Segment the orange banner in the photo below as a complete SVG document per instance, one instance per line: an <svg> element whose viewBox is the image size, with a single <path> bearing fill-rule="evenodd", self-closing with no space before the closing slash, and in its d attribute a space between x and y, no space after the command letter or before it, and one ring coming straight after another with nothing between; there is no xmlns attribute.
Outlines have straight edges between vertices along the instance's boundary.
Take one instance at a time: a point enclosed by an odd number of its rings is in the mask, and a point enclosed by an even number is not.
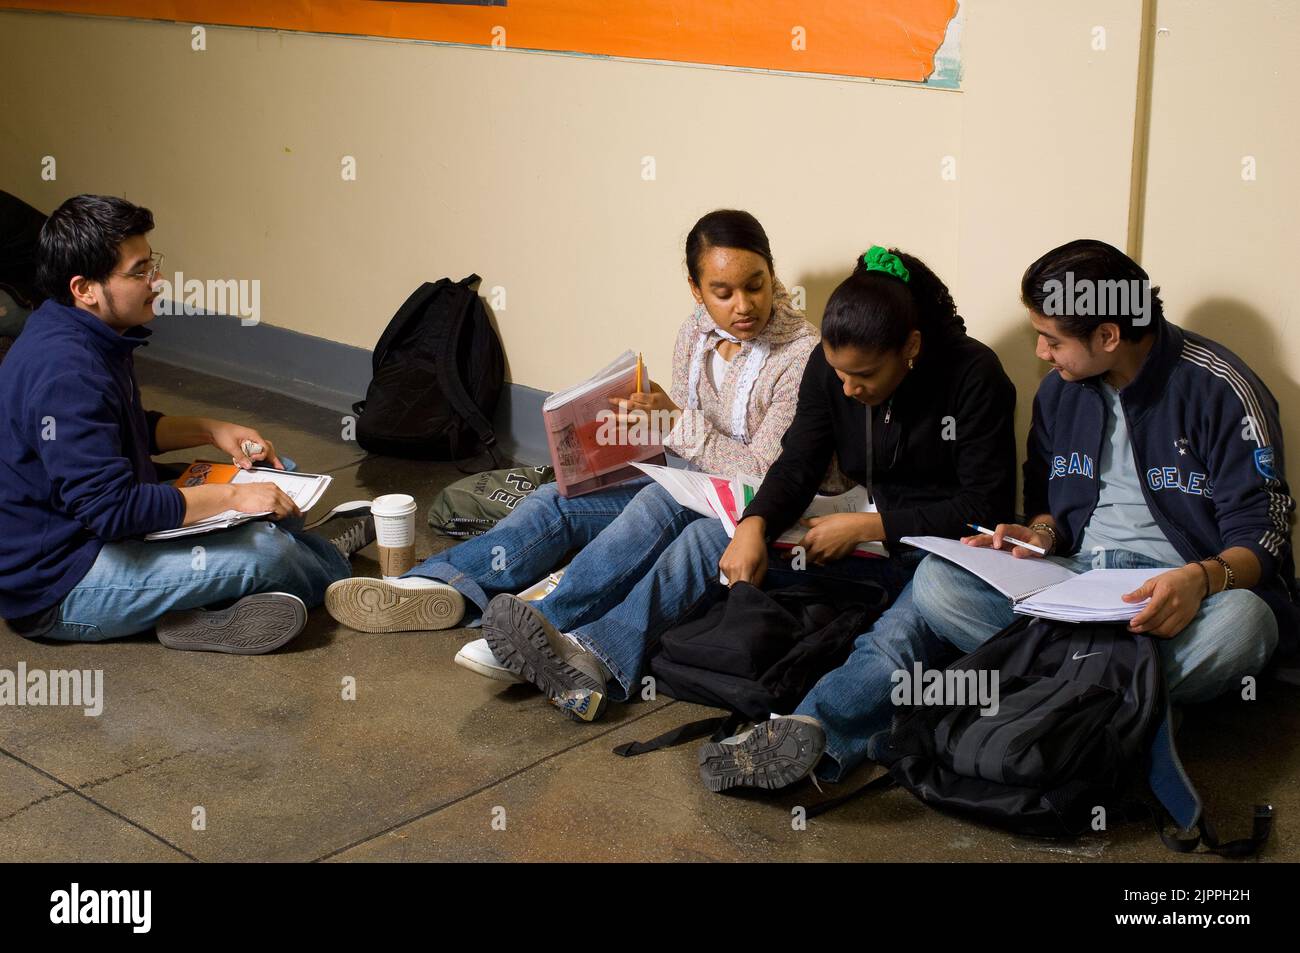
<svg viewBox="0 0 1300 953"><path fill-rule="evenodd" d="M628 3L606 0L508 0L506 6L376 0L99 0L0 0L0 8L91 14L311 32L404 38L476 45L922 82L933 76L936 54L957 11L957 0L875 0L871 2L799 2L795 0L720 0L696 4L657 0ZM956 85L952 78L938 85Z"/></svg>

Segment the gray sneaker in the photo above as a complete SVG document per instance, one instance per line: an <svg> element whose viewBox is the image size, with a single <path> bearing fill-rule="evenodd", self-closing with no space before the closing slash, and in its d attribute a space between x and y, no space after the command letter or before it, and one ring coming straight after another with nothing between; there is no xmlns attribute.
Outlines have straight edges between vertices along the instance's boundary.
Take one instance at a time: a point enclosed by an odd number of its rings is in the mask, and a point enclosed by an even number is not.
<svg viewBox="0 0 1300 953"><path fill-rule="evenodd" d="M514 595L500 594L492 599L483 617L482 630L494 656L504 667L528 680L548 696L549 700L574 720L590 722L599 719L607 708L605 672L599 660L570 637L559 632L536 607Z"/></svg>
<svg viewBox="0 0 1300 953"><path fill-rule="evenodd" d="M810 774L825 751L825 732L817 721L806 716L786 716L758 723L750 730L717 743L708 742L701 746L698 757L701 780L710 791L718 792L739 786L776 790L798 782Z"/></svg>
<svg viewBox="0 0 1300 953"><path fill-rule="evenodd" d="M289 593L269 592L243 597L227 608L183 610L166 614L155 625L157 636L162 645L178 650L207 651L244 655L266 654L282 647L303 631L307 620L307 609L302 599Z"/></svg>
<svg viewBox="0 0 1300 953"><path fill-rule="evenodd" d="M376 531L373 517L367 512L358 516L336 515L306 530L306 532L323 538L337 549L344 558L350 557L376 540Z"/></svg>

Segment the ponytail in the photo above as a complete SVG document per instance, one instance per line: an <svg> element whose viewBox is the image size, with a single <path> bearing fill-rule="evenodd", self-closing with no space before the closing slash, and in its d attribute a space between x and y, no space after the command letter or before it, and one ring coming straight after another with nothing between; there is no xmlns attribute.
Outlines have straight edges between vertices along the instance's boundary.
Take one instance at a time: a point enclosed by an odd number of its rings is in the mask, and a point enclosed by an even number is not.
<svg viewBox="0 0 1300 953"><path fill-rule="evenodd" d="M822 333L824 342L833 349L849 346L868 352L901 350L913 331L919 331L924 339L933 343L965 327L948 288L922 260L896 249L885 250L877 246L857 259L853 273L835 289L828 302L823 320Z"/></svg>

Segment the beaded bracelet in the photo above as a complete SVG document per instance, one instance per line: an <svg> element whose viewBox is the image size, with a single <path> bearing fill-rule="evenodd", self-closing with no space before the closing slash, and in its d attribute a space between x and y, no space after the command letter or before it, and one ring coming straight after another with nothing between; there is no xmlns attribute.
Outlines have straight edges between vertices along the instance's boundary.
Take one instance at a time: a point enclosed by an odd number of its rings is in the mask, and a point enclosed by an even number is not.
<svg viewBox="0 0 1300 953"><path fill-rule="evenodd" d="M1209 598L1211 594L1211 582L1207 568L1204 564L1204 561L1198 561L1196 564L1201 570L1203 574L1205 582L1205 599Z"/></svg>
<svg viewBox="0 0 1300 953"><path fill-rule="evenodd" d="M1223 591L1235 588L1235 574L1227 561L1221 556L1217 554L1207 558L1218 563L1223 567L1225 574L1225 583Z"/></svg>

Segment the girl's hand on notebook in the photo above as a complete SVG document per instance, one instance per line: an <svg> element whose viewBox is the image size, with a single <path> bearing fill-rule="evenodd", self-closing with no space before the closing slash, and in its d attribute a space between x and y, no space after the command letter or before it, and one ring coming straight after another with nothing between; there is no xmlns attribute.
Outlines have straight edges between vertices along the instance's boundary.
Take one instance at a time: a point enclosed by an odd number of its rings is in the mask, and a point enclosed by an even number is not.
<svg viewBox="0 0 1300 953"><path fill-rule="evenodd" d="M1153 577L1136 590L1121 597L1125 602L1136 603L1150 598L1149 604L1129 622L1130 632L1145 633L1164 638L1171 638L1181 632L1196 616L1205 595L1205 576L1195 565L1186 565Z"/></svg>
<svg viewBox="0 0 1300 953"><path fill-rule="evenodd" d="M756 586L761 585L768 566L767 545L762 521L755 516L739 523L734 537L720 558L719 569L728 581L729 586L742 581Z"/></svg>
<svg viewBox="0 0 1300 953"><path fill-rule="evenodd" d="M246 470L258 463L263 463L278 469L284 469L283 465L276 454L272 443L253 429L224 421L212 421L210 425L211 444L231 456L232 462ZM244 443L261 446L261 451L252 446L253 453L245 453Z"/></svg>
<svg viewBox="0 0 1300 953"><path fill-rule="evenodd" d="M967 545L1000 549L1011 547L1012 555L1018 558L1044 558L1041 554L1013 544L1017 540L1035 545L1045 550L1049 550L1053 541L1044 534L1040 534L1023 525L1015 524L997 524L994 534L978 534L961 537L961 542Z"/></svg>
<svg viewBox="0 0 1300 953"><path fill-rule="evenodd" d="M844 558L851 554L859 542L870 540L876 536L866 517L878 516L874 514L852 513L837 513L823 516L801 519L800 524L808 529L798 545L803 547L809 560L816 566Z"/></svg>

